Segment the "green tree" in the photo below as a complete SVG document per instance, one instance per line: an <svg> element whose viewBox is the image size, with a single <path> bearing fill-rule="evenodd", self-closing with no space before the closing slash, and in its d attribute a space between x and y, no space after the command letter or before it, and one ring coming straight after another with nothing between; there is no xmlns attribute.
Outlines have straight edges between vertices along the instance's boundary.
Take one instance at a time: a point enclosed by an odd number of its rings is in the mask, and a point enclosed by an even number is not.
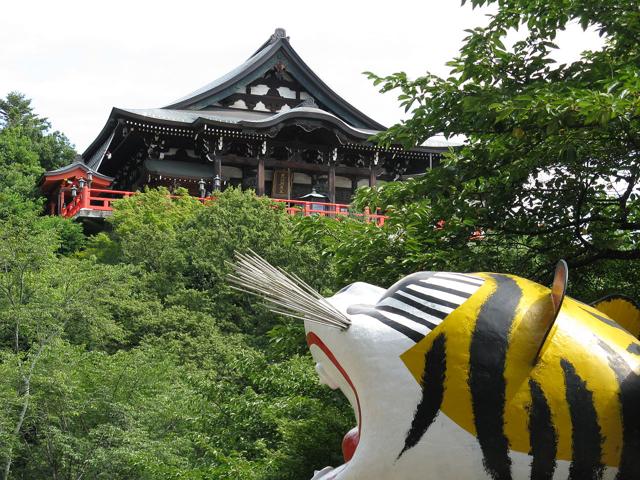
<svg viewBox="0 0 640 480"><path fill-rule="evenodd" d="M45 170L51 170L71 163L77 154L65 135L58 131L53 131L49 120L36 114L31 105L31 100L21 93L14 91L9 93L5 99L0 99L0 130L16 130L33 142L35 152L38 156L40 166Z"/></svg>
<svg viewBox="0 0 640 480"><path fill-rule="evenodd" d="M13 129L6 129L0 130L0 218L8 218L13 215L22 215L28 212L38 211L41 207L41 202L37 199L35 188L37 180L44 171L40 164L38 154L31 139L22 134L20 127Z"/></svg>
<svg viewBox="0 0 640 480"><path fill-rule="evenodd" d="M134 292L135 279L131 267L99 265L89 260L81 261L72 257L59 257L60 246L64 238L59 234L66 229L58 229L47 217L24 216L0 222L0 348L2 352L4 368L9 370L10 388L3 393L12 400L1 421L11 425L0 453L2 458L2 478L9 478L16 450L20 451L28 442L25 438L25 422L29 423L33 398L42 394L34 384L33 379L41 374L41 362L50 352L53 344L62 340L91 349L111 350L126 343L129 334L120 321L122 313L132 314L130 295Z"/></svg>
<svg viewBox="0 0 640 480"><path fill-rule="evenodd" d="M42 201L37 190L37 183L43 173L71 162L75 156L75 151L65 136L59 132L51 130L51 125L47 119L40 117L34 112L29 99L17 92L10 92L5 99L0 99L0 219L16 215L20 216L30 212L39 212L42 207Z"/></svg>
<svg viewBox="0 0 640 480"><path fill-rule="evenodd" d="M355 422L343 397L319 385L313 364L307 353L302 324L275 317L244 294L230 289L225 279L235 251L251 248L275 263L296 272L327 293L336 288L330 258L321 259L313 246L294 242L292 219L268 200L233 188L221 193L215 202L203 204L183 193L171 199L166 190L151 190L118 202L105 232L85 240L80 224L59 217L39 217L40 205L34 186L45 167L35 131L43 124L23 97L14 96L1 104L0 151L0 366L0 466L2 478L237 479L294 479L311 477L313 469L340 462L340 438Z"/></svg>
<svg viewBox="0 0 640 480"><path fill-rule="evenodd" d="M230 288L226 279L236 251L245 251L250 248L276 264L294 271L317 288L328 292L337 287L329 259L321 259L313 247L294 242L292 219L279 207L269 200L231 187L218 195L217 199L204 205L184 192L176 198L170 198L167 190L152 190L117 202L115 212L108 222L114 227L109 240L103 235L93 240L87 251L111 262L121 262L138 265L146 271L149 287L170 304L197 306L200 310L213 314L224 327L250 332L257 338L264 337L274 325L274 317L264 309L254 306L253 299Z"/></svg>
<svg viewBox="0 0 640 480"><path fill-rule="evenodd" d="M303 325L275 317L244 294L228 288L226 277L235 251L252 248L276 264L295 271L317 287L328 292L335 286L329 259L321 259L313 246L294 243L292 218L267 199L230 188L205 205L185 194L172 198L163 189L151 190L116 203L114 215L108 220L112 229L91 239L79 258L118 267L128 265L141 281L130 286L130 299L112 295L113 305L99 308L119 311L118 322L125 331L124 349L154 349L171 357L173 368L179 369L175 394L181 396L183 380L198 395L197 409L176 413L175 423L188 416L193 419L182 432L179 453L166 444L172 440L163 429L160 410L150 411L145 428L136 432L136 443L112 449L115 455L128 454L116 462L122 469L112 473L117 478L159 478L294 479L312 476L313 469L340 462L340 437L354 424L353 415L341 396L320 386L305 345ZM166 452L165 456L143 453L150 438L157 438L157 450ZM167 392L166 408L186 401ZM118 442L128 442L133 436L121 431Z"/></svg>
<svg viewBox="0 0 640 480"><path fill-rule="evenodd" d="M344 219L339 222L332 218L322 217L304 217L297 219L294 229L297 241L304 243L322 254L322 258L330 263L336 274L336 285L346 285L358 281L368 282L380 286L390 286L402 276L422 269L422 265L417 263L415 257L426 245L424 243L416 244L414 224L404 223L396 211L391 212L391 207L386 205L388 213L391 213L391 219L383 227L353 219ZM428 236L419 236L422 241L428 241ZM372 200L371 192L366 199L366 203ZM418 250L411 253L412 248Z"/></svg>
<svg viewBox="0 0 640 480"><path fill-rule="evenodd" d="M203 205L187 197L168 199L166 191L151 191L117 205L112 232L89 242L86 251L64 253L59 246L66 241L48 217L17 217L0 225L0 457L6 478L237 479L294 479L311 477L313 469L340 462L340 438L355 421L342 396L319 385L299 324L282 323L239 293L222 293L226 264L235 249L249 245L287 265L304 264L303 274L312 279L323 273L313 250L292 244L290 218L266 200L235 190L220 195L220 202ZM283 333L289 338L277 343L271 341ZM266 333L275 326L282 329L275 335ZM224 240L218 230L230 232ZM319 281L330 282L330 274Z"/></svg>
<svg viewBox="0 0 640 480"><path fill-rule="evenodd" d="M559 257L565 257L574 271L583 276L596 263L618 261L615 268L624 268L637 279L637 263L640 258L640 48L636 39L640 36L640 18L635 0L593 2L585 0L560 1L556 0L472 0L473 5L497 4L497 11L486 26L470 29L458 56L450 62L451 75L445 79L429 73L412 81L403 72L384 77L368 74L383 92L400 89L399 101L412 116L377 137L383 145L400 142L408 146L418 145L433 134L466 135L466 143L449 154L442 166L414 181L361 192L361 197L394 213L388 228L395 241L403 244L403 263L396 270L450 266L459 268L504 270L544 279ZM602 50L583 53L579 60L561 66L553 61L556 33L575 21L585 29L595 27L606 40ZM524 37L508 49L503 42L510 31L524 29ZM477 229L483 232L483 241L470 241Z"/></svg>

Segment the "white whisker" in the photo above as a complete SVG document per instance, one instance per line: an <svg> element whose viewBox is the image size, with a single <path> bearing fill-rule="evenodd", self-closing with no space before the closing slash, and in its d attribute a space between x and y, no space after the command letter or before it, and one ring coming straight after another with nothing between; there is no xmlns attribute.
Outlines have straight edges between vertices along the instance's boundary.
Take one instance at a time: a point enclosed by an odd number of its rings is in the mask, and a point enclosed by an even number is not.
<svg viewBox="0 0 640 480"><path fill-rule="evenodd" d="M344 330L350 326L351 322L345 315L330 304L324 297L305 282L298 276L294 274L273 266L250 249L248 254L236 252L236 262L232 265L234 272L228 275L228 279L234 289L260 297L267 303L267 307L273 312L295 318L309 321Z"/></svg>

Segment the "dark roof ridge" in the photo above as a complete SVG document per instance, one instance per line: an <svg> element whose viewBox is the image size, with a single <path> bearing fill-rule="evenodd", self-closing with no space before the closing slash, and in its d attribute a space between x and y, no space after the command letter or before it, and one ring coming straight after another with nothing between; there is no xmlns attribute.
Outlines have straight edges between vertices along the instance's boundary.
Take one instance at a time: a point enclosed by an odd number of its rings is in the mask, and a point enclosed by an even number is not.
<svg viewBox="0 0 640 480"><path fill-rule="evenodd" d="M271 44L275 43L279 39L284 39L289 41L290 37L286 35L286 30L283 28L276 28L274 32L267 41L264 42L247 60L251 59L266 47Z"/></svg>
<svg viewBox="0 0 640 480"><path fill-rule="evenodd" d="M100 178L107 180L113 180L113 177L108 176L97 171L97 170L90 167L81 161L75 160L74 162L44 173L43 176L44 177L52 176L71 171L77 168L79 168Z"/></svg>
<svg viewBox="0 0 640 480"><path fill-rule="evenodd" d="M336 114L355 127L376 130L386 130L386 127L371 118L356 108L331 89L302 59L291 45L284 29L278 28L271 36L246 62L219 78L164 107L166 109L184 109L208 98L218 95L223 96L227 94L227 90L246 78L256 74L262 67L277 60L279 56L285 55L291 62L291 67L297 71L296 79L308 88L312 86L310 93L328 108L336 110Z"/></svg>

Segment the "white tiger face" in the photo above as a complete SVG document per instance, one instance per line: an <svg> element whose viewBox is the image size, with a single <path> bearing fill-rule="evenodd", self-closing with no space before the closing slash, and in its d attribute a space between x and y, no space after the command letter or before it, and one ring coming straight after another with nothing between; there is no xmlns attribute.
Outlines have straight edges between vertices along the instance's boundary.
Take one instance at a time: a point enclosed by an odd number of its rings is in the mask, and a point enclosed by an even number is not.
<svg viewBox="0 0 640 480"><path fill-rule="evenodd" d="M361 282L348 286L327 300L336 308L347 315L352 323L348 330L340 330L310 322L305 322L308 343L321 382L334 389L339 388L353 407L356 426L343 438L343 451L346 463L336 468L327 467L316 473L314 479L384 478L388 475L393 475L393 464L399 452L389 447L395 443L401 448L407 428L398 421L404 416L406 425L410 425L412 413L420 397L420 389L400 359L400 355L415 343L411 340L366 314L347 314L348 310L354 307L373 308L385 294L385 289Z"/></svg>

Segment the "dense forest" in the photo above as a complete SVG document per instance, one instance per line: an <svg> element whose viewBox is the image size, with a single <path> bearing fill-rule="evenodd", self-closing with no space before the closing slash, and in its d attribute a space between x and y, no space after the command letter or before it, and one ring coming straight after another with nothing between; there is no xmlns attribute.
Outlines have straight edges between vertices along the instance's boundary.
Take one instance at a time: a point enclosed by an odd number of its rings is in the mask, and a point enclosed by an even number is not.
<svg viewBox="0 0 640 480"><path fill-rule="evenodd" d="M105 231L87 238L80 224L62 218L41 216L42 203L35 186L43 170L69 162L75 155L64 136L49 131L48 122L34 114L25 98L13 93L0 105L5 115L0 137L0 370L0 455L3 478L44 478L67 479L94 478L171 478L288 479L311 478L314 469L341 463L340 440L356 421L343 397L318 384L310 356L306 352L302 325L277 318L226 285L225 277L235 250L249 247L279 265L293 270L327 295L336 287L332 269L313 246L295 241L292 219L265 199L230 188L206 206L186 195L171 201L163 191L149 191L119 204Z"/></svg>
<svg viewBox="0 0 640 480"><path fill-rule="evenodd" d="M391 217L383 228L353 220L293 217L251 192L228 189L206 205L181 192L171 199L164 190L150 190L118 202L102 233L87 235L79 223L45 215L36 186L43 171L72 162L75 152L67 139L33 110L28 99L15 92L0 101L0 469L3 479L307 479L316 469L341 463L340 440L356 421L342 396L318 384L301 323L277 317L243 294L230 288L225 279L236 251L251 248L272 263L296 273L326 296L358 279L387 287L404 275L418 270L503 271L548 283L556 260L568 259L571 296L589 301L609 293L640 295L640 49L637 40L640 30L636 2L473 0L472 4L500 3L487 27L471 29L447 79L429 74L411 81L402 73L384 77L368 74L385 91L400 90L400 102L412 116L377 138L380 143L419 144L432 134L467 135L465 145L449 153L442 166L410 181L359 190L354 204L382 207ZM588 52L569 66L551 61L556 33L571 22L598 29L607 40L601 52ZM502 44L507 31L526 24L528 34L511 48Z"/></svg>

